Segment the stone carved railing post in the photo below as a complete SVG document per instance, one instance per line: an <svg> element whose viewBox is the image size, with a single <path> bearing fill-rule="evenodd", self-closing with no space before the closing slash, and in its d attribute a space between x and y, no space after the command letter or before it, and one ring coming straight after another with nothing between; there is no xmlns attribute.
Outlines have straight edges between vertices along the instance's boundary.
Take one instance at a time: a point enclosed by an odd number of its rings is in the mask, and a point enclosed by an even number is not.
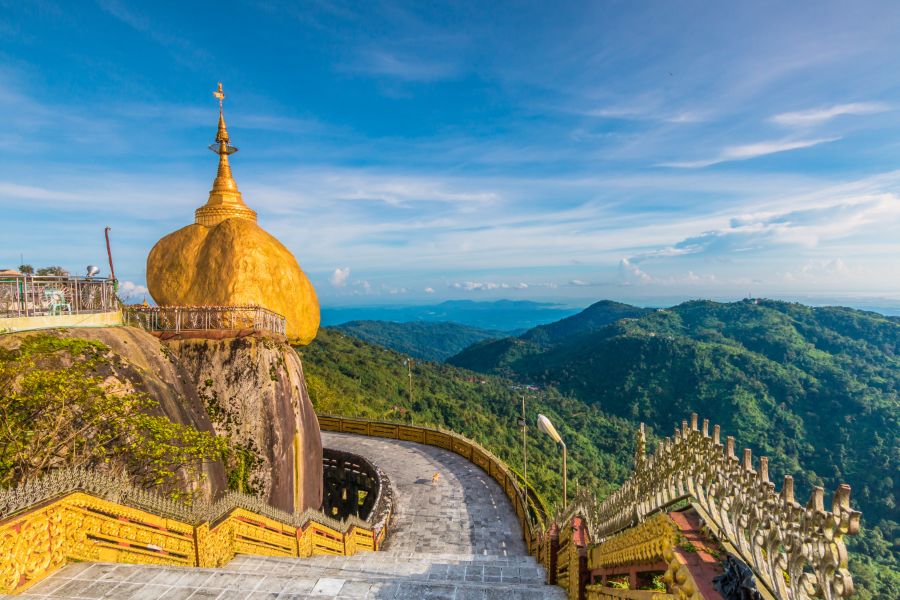
<svg viewBox="0 0 900 600"><path fill-rule="evenodd" d="M635 473L622 487L599 506L580 506L579 511L588 514L593 539L601 541L641 522L649 515L681 499L690 498L713 531L749 565L761 584L777 597L786 600L805 600L815 598L834 600L851 596L854 592L843 536L859 533L860 513L850 508L850 487L842 483L836 491L829 510L825 509L823 488L815 487L806 506L796 503L792 477L786 477L780 493L769 479L767 457L760 458L758 469L754 469L751 451L745 448L740 459L736 456L734 438L728 437L724 446L720 443L720 428L715 426L710 436L708 421L704 419L701 430L695 413L689 426L685 420L672 436L661 441L655 453L648 457L645 453L645 436L643 425L637 435Z"/></svg>

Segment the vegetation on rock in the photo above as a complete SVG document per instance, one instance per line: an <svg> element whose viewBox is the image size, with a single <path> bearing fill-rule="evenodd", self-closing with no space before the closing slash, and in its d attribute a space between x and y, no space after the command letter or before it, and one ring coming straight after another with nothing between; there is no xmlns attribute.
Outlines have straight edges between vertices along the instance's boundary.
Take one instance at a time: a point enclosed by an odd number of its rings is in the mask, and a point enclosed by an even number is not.
<svg viewBox="0 0 900 600"><path fill-rule="evenodd" d="M15 348L0 347L0 485L7 486L30 480L52 469L64 467L87 467L108 469L125 474L138 486L156 489L173 497L189 498L183 482L198 480L202 461L217 459L226 449L224 440L186 425L177 424L165 417L152 414L158 403L145 393L135 391L128 380L112 376L115 357L102 342L43 334L24 337Z"/></svg>

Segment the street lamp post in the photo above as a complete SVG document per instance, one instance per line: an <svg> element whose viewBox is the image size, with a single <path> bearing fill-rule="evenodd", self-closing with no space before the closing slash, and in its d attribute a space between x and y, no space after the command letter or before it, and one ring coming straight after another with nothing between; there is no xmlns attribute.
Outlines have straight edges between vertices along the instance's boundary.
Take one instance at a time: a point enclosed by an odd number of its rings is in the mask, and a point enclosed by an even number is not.
<svg viewBox="0 0 900 600"><path fill-rule="evenodd" d="M408 369L408 392L410 404L412 409L413 394L412 373L411 369L412 365L412 358L407 358L406 362Z"/></svg>
<svg viewBox="0 0 900 600"><path fill-rule="evenodd" d="M522 428L523 446L523 477L524 485L527 494L527 425L525 403L526 399L524 394L522 397L522 411L521 415L518 419L518 425Z"/></svg>
<svg viewBox="0 0 900 600"><path fill-rule="evenodd" d="M550 420L545 416L539 413L537 421L538 428L545 433L555 441L562 446L562 475L563 507L567 506L567 450L566 445Z"/></svg>

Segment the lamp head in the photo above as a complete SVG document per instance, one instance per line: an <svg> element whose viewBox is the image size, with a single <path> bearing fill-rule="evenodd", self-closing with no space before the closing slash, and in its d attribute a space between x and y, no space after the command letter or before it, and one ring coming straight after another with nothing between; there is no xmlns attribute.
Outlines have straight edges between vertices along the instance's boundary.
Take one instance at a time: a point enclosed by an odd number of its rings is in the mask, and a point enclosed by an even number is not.
<svg viewBox="0 0 900 600"><path fill-rule="evenodd" d="M539 414L537 420L537 425L540 430L545 433L558 443L563 443L562 439L552 423L546 416Z"/></svg>
<svg viewBox="0 0 900 600"><path fill-rule="evenodd" d="M100 272L100 268L98 266L92 265L88 265L86 269L87 273L87 277L92 277L96 275Z"/></svg>

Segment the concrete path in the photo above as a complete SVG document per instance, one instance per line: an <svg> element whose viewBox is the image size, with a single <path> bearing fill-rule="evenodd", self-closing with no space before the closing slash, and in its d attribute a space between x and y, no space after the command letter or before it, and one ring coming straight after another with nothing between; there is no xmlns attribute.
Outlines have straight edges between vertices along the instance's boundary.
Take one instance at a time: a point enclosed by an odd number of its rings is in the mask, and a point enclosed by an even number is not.
<svg viewBox="0 0 900 600"><path fill-rule="evenodd" d="M344 598L407 600L516 600L565 599L562 588L544 585L544 569L526 554L518 521L500 486L482 470L455 453L420 444L377 438L323 432L323 445L366 456L389 476L394 492L394 516L384 551L347 557L317 557L299 559L240 556L221 569L206 569L82 563L69 565L20 596L24 598L60 598L136 600L286 600ZM437 483L432 483L433 474L441 473Z"/></svg>
<svg viewBox="0 0 900 600"><path fill-rule="evenodd" d="M411 553L513 556L527 556L520 526L511 505L499 485L488 474L458 454L435 447L417 443L328 432L322 432L323 446L331 448L339 448L368 458L386 473L394 490L394 515L389 539L383 550L392 553ZM435 484L431 483L434 473L441 474Z"/></svg>

